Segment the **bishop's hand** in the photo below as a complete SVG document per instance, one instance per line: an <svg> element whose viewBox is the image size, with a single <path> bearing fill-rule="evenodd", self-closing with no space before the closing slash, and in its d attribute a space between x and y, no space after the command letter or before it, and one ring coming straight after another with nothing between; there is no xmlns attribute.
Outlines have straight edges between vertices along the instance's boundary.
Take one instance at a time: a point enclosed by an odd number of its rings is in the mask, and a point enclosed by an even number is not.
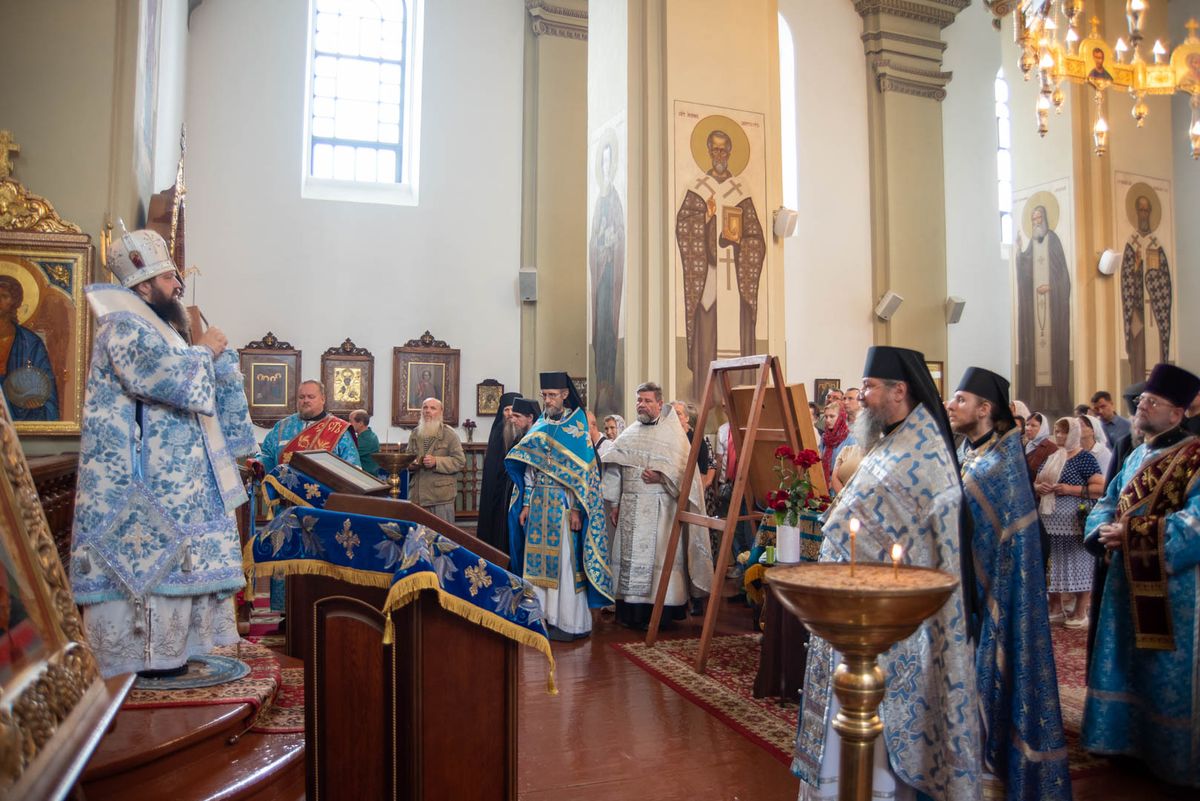
<svg viewBox="0 0 1200 801"><path fill-rule="evenodd" d="M220 355L227 346L228 342L227 338L219 328L213 327L208 327L195 344L207 346L212 352L214 356Z"/></svg>
<svg viewBox="0 0 1200 801"><path fill-rule="evenodd" d="M1109 550L1115 550L1121 548L1124 530L1124 523L1110 523L1099 527L1098 532L1098 536L1099 540L1104 547Z"/></svg>

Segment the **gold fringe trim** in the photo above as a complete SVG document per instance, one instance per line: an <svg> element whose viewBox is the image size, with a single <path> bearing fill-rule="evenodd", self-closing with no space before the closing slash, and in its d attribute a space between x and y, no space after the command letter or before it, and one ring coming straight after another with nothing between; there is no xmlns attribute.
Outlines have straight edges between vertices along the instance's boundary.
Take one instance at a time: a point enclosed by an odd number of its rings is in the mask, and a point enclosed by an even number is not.
<svg viewBox="0 0 1200 801"><path fill-rule="evenodd" d="M547 690L552 695L558 694L555 679L555 662L547 639L500 616L476 606L443 590L435 573L422 572L410 575L392 585L383 610L388 619L385 629L385 645L389 631L391 613L409 604L424 590L436 590L439 603L442 608L465 619L542 653L549 663Z"/></svg>
<svg viewBox="0 0 1200 801"><path fill-rule="evenodd" d="M389 574L334 565L315 559L284 560L259 563L254 563L252 555L249 555L250 563L247 568L244 564L245 575L248 582L252 587L256 568L262 566L272 568L273 575L281 572L284 576L293 575L313 575L334 578L358 585L387 589L392 581Z"/></svg>
<svg viewBox="0 0 1200 801"><path fill-rule="evenodd" d="M262 483L264 496L267 505L273 507L278 501L273 502L266 498L265 493L265 487L269 485L274 488L279 495L284 499L295 505L312 508L312 504L285 487L277 480L275 476L269 475L264 478Z"/></svg>

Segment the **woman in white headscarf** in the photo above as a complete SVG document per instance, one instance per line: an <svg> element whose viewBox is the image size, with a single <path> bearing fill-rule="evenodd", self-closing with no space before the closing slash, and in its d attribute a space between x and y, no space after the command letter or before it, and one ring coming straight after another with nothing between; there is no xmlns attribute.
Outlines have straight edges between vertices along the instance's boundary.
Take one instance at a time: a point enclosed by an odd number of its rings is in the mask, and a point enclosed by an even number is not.
<svg viewBox="0 0 1200 801"><path fill-rule="evenodd" d="M1094 559L1083 547L1083 517L1104 490L1104 478L1096 457L1081 447L1079 418L1059 418L1054 427L1054 437L1058 448L1046 461L1037 475L1034 487L1039 498L1039 513L1051 542L1050 570L1048 584L1050 599L1049 609L1051 622L1063 622L1068 628L1081 628L1087 625L1090 594L1095 564ZM1065 617L1064 599L1065 595L1074 595L1075 601L1070 618Z"/></svg>
<svg viewBox="0 0 1200 801"><path fill-rule="evenodd" d="M1100 419L1092 414L1080 417L1081 424L1080 437L1082 450L1091 452L1097 459L1102 474L1107 475L1112 458L1112 453Z"/></svg>

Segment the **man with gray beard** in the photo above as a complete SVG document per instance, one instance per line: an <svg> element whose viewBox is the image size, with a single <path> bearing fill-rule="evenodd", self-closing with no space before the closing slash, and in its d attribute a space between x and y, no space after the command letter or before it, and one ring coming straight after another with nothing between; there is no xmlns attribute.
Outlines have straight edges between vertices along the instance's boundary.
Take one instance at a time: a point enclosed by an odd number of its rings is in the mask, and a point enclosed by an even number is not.
<svg viewBox="0 0 1200 801"><path fill-rule="evenodd" d="M1017 327L1018 347L1016 396L1027 399L1031 408L1049 412L1067 412L1072 406L1070 368L1070 275L1064 250L1059 236L1053 229L1056 222L1041 204L1031 211L1032 239L1024 250L1019 233L1017 237L1017 286L1018 314Z"/></svg>
<svg viewBox="0 0 1200 801"><path fill-rule="evenodd" d="M408 441L406 451L418 457L410 469L409 500L449 523L455 523L454 501L457 490L457 478L466 466L465 455L458 434L443 422L443 403L436 398L428 397L422 403L421 420Z"/></svg>

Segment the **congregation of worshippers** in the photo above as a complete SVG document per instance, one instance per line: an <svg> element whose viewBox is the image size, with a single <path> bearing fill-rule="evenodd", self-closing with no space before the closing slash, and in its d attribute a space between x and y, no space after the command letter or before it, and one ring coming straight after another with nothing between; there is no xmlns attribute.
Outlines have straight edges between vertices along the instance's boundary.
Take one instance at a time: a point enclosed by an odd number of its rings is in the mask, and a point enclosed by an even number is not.
<svg viewBox="0 0 1200 801"><path fill-rule="evenodd" d="M1025 788L1013 797L1070 798L1067 751L1051 643L1054 628L1087 629L1088 686L1080 745L1096 753L1131 756L1164 783L1196 787L1197 763L1190 757L1197 713L1177 690L1197 670L1195 570L1200 556L1200 377L1167 362L1116 395L1100 389L1070 415L1029 409L999 371L972 365L945 402L921 352L873 345L866 354L860 387L828 391L800 416L816 449L779 448L772 456L803 479L821 532L809 561L876 561L898 542L909 564L940 568L960 582L946 605L879 658L888 686L881 708L883 731L872 780L878 798L973 798L982 786ZM322 381L300 383L296 412L276 422L259 444L252 434L242 376L221 329L210 326L191 342L178 273L159 234L135 230L115 240L107 260L120 284L89 288L99 344L90 367L71 570L76 599L103 673L170 676L186 670L188 656L240 639L229 594L243 585L243 565L230 508L241 499L232 454L256 477L288 477L291 460L316 449L383 480L380 445L366 410L332 415ZM763 524L739 526L717 576L721 532L684 523L672 557L664 559L679 509L726 518L746 427L698 430L696 404L669 398L653 379L635 386L635 419L592 413L566 371L541 372L533 398L512 391L501 396L484 452L475 537L509 556L508 569L527 593L532 624L559 650L607 626L646 631L660 594L664 630L703 613L714 594L731 585L743 594L734 603L759 605L763 572L785 557L781 532L791 498L750 499ZM840 656L815 635L808 642L792 768L812 797L833 797L842 778L832 677ZM444 401L430 395L403 449L410 457L407 498L439 520L454 524L457 480L466 467L463 442L444 418ZM144 545L147 518L190 535L151 580L156 545ZM123 594L121 575L142 581L136 601ZM139 434L113 424L126 412L141 425ZM179 469L152 469L166 453ZM815 474L824 479L827 496L811 489ZM170 625L182 613L192 625Z"/></svg>

